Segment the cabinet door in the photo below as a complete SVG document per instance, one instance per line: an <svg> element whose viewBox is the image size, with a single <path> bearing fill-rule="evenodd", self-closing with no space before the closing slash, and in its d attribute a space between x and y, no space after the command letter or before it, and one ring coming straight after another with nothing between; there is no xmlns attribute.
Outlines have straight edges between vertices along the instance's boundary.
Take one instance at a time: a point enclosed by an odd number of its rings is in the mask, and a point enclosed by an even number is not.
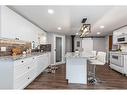
<svg viewBox="0 0 127 95"><path fill-rule="evenodd" d="M49 61L48 63L49 59L48 53L44 53L46 54L40 55L37 57L37 65L38 63L37 70L38 75L39 74L45 70L49 65Z"/></svg>
<svg viewBox="0 0 127 95"><path fill-rule="evenodd" d="M14 80L14 89L22 89L26 87L27 85L31 83L31 80L32 82L35 78L36 74L36 69L34 67L33 69L26 73L20 77Z"/></svg>
<svg viewBox="0 0 127 95"><path fill-rule="evenodd" d="M14 64L14 88L17 89L22 89L26 86L35 78L37 74L36 70L37 66L36 68L37 64L36 63L36 58L34 57L29 57L31 58L26 58L19 60L15 61Z"/></svg>
<svg viewBox="0 0 127 95"><path fill-rule="evenodd" d="M40 44L46 44L47 40L46 38L46 34L42 34L40 37Z"/></svg>
<svg viewBox="0 0 127 95"><path fill-rule="evenodd" d="M37 55L37 74L40 74L43 70L43 62L44 58L43 60L43 55L39 55L38 57Z"/></svg>
<svg viewBox="0 0 127 95"><path fill-rule="evenodd" d="M118 30L121 30L119 31L120 35L122 35L127 34L127 27L124 27Z"/></svg>
<svg viewBox="0 0 127 95"><path fill-rule="evenodd" d="M127 55L124 55L124 72L126 75L127 77Z"/></svg>
<svg viewBox="0 0 127 95"><path fill-rule="evenodd" d="M119 30L117 30L113 32L113 45L117 45L117 36L120 35Z"/></svg>
<svg viewBox="0 0 127 95"><path fill-rule="evenodd" d="M113 35L113 45L117 45L117 36Z"/></svg>
<svg viewBox="0 0 127 95"><path fill-rule="evenodd" d="M117 30L113 31L113 44L116 45L117 45L117 37L121 35L127 34L127 27L122 27L124 28L121 28Z"/></svg>
<svg viewBox="0 0 127 95"><path fill-rule="evenodd" d="M45 55L44 53L44 58L45 62L44 60L44 65L43 69L46 69L49 65L49 57L47 52Z"/></svg>
<svg viewBox="0 0 127 95"><path fill-rule="evenodd" d="M52 64L51 63L51 53L49 51L48 56L48 65Z"/></svg>

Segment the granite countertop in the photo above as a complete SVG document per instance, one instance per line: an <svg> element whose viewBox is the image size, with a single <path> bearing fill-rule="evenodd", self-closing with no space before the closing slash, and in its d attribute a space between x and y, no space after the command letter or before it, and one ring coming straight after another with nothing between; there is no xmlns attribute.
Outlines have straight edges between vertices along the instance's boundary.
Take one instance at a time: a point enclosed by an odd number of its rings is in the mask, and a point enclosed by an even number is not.
<svg viewBox="0 0 127 95"><path fill-rule="evenodd" d="M67 58L93 58L93 56L89 53L77 52L79 53L73 52L67 52L65 56Z"/></svg>
<svg viewBox="0 0 127 95"><path fill-rule="evenodd" d="M2 56L0 57L0 61L14 61L26 58L36 56L38 56L49 52L33 52L30 54L23 55L11 56Z"/></svg>
<svg viewBox="0 0 127 95"><path fill-rule="evenodd" d="M120 54L127 55L127 52L119 51L110 51L110 53L115 53Z"/></svg>

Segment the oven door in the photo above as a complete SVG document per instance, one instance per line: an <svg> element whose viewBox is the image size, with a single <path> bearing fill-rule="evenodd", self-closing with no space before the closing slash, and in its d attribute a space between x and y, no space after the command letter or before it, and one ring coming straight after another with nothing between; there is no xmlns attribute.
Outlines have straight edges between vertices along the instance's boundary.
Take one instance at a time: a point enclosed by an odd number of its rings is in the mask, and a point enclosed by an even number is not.
<svg viewBox="0 0 127 95"><path fill-rule="evenodd" d="M124 65L122 61L122 55L118 53L118 55L116 52L115 54L111 54L110 58L110 62L115 65L122 67L124 66Z"/></svg>

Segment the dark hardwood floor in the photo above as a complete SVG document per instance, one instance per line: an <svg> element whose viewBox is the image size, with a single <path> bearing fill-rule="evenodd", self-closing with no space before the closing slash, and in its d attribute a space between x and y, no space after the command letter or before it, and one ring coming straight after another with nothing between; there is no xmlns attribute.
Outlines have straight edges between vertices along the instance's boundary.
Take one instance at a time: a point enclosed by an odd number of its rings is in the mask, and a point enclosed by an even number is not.
<svg viewBox="0 0 127 95"><path fill-rule="evenodd" d="M105 82L94 84L90 84L90 83L86 85L80 84L68 84L65 78L65 64L57 66L59 67L55 74L49 73L43 73L38 76L32 83L25 88L26 89L127 89L127 77L111 69L110 69L108 65L102 66L97 66L96 69L96 76L101 80Z"/></svg>

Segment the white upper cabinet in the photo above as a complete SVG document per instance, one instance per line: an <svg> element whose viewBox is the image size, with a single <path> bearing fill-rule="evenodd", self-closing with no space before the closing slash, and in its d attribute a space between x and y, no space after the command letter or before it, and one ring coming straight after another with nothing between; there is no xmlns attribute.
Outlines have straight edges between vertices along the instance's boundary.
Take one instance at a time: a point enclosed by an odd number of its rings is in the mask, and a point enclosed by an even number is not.
<svg viewBox="0 0 127 95"><path fill-rule="evenodd" d="M113 44L116 45L117 45L117 37L119 34L118 30L117 30L113 32Z"/></svg>
<svg viewBox="0 0 127 95"><path fill-rule="evenodd" d="M127 34L127 26L120 29L120 35L122 35Z"/></svg>
<svg viewBox="0 0 127 95"><path fill-rule="evenodd" d="M38 35L39 39L40 44L46 44L47 42L47 35L44 31L43 33L38 33L39 37Z"/></svg>
<svg viewBox="0 0 127 95"><path fill-rule="evenodd" d="M113 44L116 45L117 45L117 38L118 36L127 34L127 26L122 28L121 28L117 30L113 31Z"/></svg>
<svg viewBox="0 0 127 95"><path fill-rule="evenodd" d="M1 37L6 38L14 39L19 38L19 40L29 41L30 42L34 41L36 46L40 43L39 41L39 36L42 36L40 37L42 40L40 41L44 43L46 38L46 36L42 34L46 34L43 30L39 28L24 18L7 7L6 6L2 6L1 9L1 26L2 30L1 33Z"/></svg>

